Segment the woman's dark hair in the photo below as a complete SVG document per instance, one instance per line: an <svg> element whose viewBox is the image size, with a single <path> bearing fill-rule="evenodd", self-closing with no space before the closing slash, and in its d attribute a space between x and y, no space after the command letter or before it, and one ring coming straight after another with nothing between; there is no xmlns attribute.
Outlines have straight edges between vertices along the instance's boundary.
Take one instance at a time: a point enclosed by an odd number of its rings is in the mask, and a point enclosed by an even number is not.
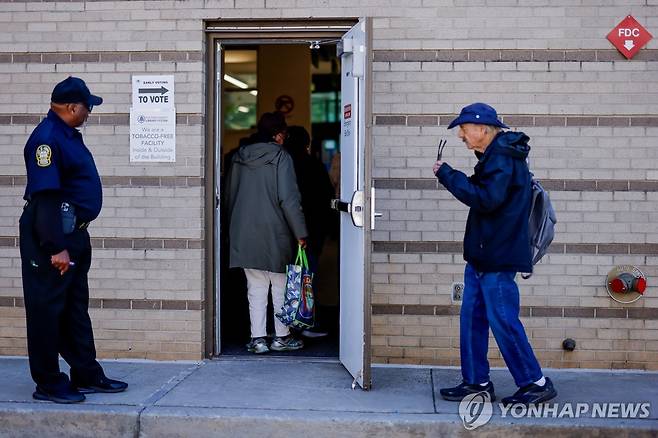
<svg viewBox="0 0 658 438"><path fill-rule="evenodd" d="M263 114L258 122L257 127L258 133L270 139L280 133L285 132L287 128L284 115L279 112L267 112Z"/></svg>
<svg viewBox="0 0 658 438"><path fill-rule="evenodd" d="M287 139L285 142L285 146L291 155L303 154L307 153L306 149L309 144L311 140L310 136L308 132L304 127L300 126L290 126L287 130Z"/></svg>

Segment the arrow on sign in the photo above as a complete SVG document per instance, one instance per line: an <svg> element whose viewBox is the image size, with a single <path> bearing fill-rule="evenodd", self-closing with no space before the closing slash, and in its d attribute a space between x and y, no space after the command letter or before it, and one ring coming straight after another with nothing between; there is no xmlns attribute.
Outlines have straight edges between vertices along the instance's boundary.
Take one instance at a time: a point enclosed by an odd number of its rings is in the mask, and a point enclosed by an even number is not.
<svg viewBox="0 0 658 438"><path fill-rule="evenodd" d="M163 95L169 91L168 89L163 86L159 87L161 88L139 88L139 90L138 90L140 94L145 94L149 93L154 94L161 93L159 94Z"/></svg>
<svg viewBox="0 0 658 438"><path fill-rule="evenodd" d="M624 47L629 51L635 46L633 40L625 40Z"/></svg>

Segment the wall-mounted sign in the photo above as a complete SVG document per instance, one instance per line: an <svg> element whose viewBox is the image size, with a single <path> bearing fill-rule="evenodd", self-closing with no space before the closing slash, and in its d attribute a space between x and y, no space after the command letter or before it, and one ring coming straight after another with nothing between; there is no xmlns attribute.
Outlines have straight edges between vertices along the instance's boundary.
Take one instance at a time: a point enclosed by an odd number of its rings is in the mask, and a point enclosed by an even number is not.
<svg viewBox="0 0 658 438"><path fill-rule="evenodd" d="M645 45L652 39L652 35L632 16L628 15L607 35L607 39L629 60Z"/></svg>
<svg viewBox="0 0 658 438"><path fill-rule="evenodd" d="M175 135L176 119L176 113L174 105L174 76L133 76L133 85L132 106L130 110L130 162L176 162L176 139Z"/></svg>
<svg viewBox="0 0 658 438"><path fill-rule="evenodd" d="M153 111L132 108L130 112L130 162L175 162L176 158L176 144L175 137L176 115L174 110Z"/></svg>
<svg viewBox="0 0 658 438"><path fill-rule="evenodd" d="M294 108L295 105L292 97L288 95L282 95L277 97L275 101L275 109L285 115L290 114Z"/></svg>
<svg viewBox="0 0 658 438"><path fill-rule="evenodd" d="M133 108L152 109L174 108L174 75L166 75L164 76L132 76L132 83L133 88L132 99L132 104Z"/></svg>

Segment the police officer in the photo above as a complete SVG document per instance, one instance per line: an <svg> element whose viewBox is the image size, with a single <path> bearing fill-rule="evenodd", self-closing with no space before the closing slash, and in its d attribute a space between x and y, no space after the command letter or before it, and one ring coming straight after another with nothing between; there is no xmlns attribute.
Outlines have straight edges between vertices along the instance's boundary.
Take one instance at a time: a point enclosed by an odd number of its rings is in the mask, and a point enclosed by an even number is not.
<svg viewBox="0 0 658 438"><path fill-rule="evenodd" d="M24 198L27 202L20 220L20 247L30 369L36 388L33 398L60 403L75 403L85 400L84 393L98 392L111 393L124 391L128 385L124 382L107 378L96 358L92 328L88 310L88 273L91 262L91 246L87 227L100 213L102 202L102 190L100 178L91 153L85 145L81 134L76 128L84 123L93 107L102 103L102 99L91 94L83 79L69 77L56 85L51 95L51 108L46 118L35 128L23 150L27 173L27 183ZM71 378L59 371L59 353L71 367Z"/></svg>

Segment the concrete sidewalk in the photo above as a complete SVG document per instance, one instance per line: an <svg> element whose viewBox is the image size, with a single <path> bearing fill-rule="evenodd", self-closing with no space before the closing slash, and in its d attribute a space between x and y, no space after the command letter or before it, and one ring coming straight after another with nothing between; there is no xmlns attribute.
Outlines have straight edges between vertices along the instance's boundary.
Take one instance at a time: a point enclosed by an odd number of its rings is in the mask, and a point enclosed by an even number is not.
<svg viewBox="0 0 658 438"><path fill-rule="evenodd" d="M473 431L466 430L458 413L459 403L443 401L437 391L441 387L456 384L461 380L459 369L450 368L406 368L377 366L373 368L373 387L371 391L351 390L352 379L339 362L266 358L222 359L197 363L104 361L103 365L108 376L130 382L128 391L118 394L90 394L84 403L76 405L60 405L32 400L33 387L26 358L0 358L0 370L5 382L0 393L0 437L7 437L283 437L408 437L473 436L502 437L522 436L579 437L658 437L658 373L633 372L545 370L555 383L560 395L546 406L554 409L542 412L549 418L528 418L521 410L502 412L497 401L493 405L492 419ZM507 370L493 370L492 375L498 399L513 393L516 389ZM650 403L636 412L640 418L601 418L600 408L622 417L621 408L610 403L631 407L641 403ZM576 411L576 403L587 404L587 412L576 418L569 414L569 407ZM598 414L593 415L594 403L600 403Z"/></svg>

